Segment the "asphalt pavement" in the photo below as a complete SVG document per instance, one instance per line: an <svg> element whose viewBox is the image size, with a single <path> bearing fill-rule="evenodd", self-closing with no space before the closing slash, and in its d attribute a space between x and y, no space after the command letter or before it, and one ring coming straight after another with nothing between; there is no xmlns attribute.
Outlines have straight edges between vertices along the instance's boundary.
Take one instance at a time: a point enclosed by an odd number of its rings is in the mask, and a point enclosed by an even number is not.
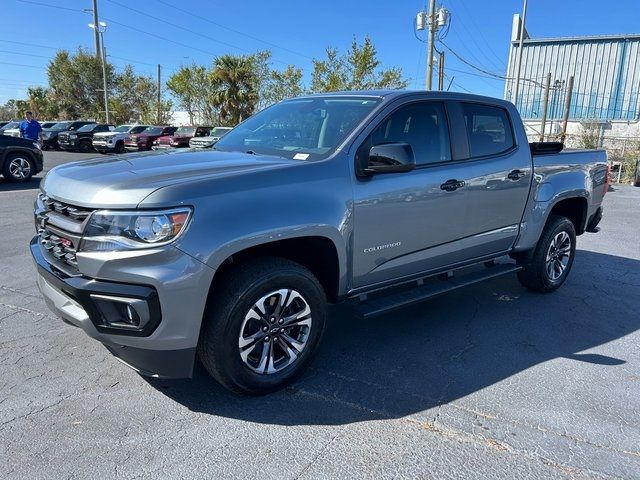
<svg viewBox="0 0 640 480"><path fill-rule="evenodd" d="M100 344L50 314L37 290L28 244L34 230L31 211L39 180L23 185L0 184L0 477L5 479L48 478L238 478L285 479L312 478L507 478L640 478L640 188L617 186L607 195L601 233L580 236L576 259L568 282L557 292L545 295L526 291L514 277L504 277L372 320L360 321L344 306L333 308L323 345L309 371L291 387L266 397L237 397L220 388L198 365L193 380L163 381L144 378L116 360ZM91 155L45 152L46 167Z"/></svg>

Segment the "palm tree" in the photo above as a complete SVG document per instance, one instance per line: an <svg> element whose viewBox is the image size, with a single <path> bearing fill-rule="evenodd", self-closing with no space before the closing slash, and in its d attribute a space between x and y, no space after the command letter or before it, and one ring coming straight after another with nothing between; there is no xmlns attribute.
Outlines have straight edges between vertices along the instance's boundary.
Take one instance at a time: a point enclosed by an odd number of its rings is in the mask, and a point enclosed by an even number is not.
<svg viewBox="0 0 640 480"><path fill-rule="evenodd" d="M217 58L214 63L214 67L210 74L210 78L213 89L211 96L211 101L214 106L219 109L221 119L230 125L235 125L254 113L258 99L257 78L254 68L254 64L250 57L226 54Z"/></svg>

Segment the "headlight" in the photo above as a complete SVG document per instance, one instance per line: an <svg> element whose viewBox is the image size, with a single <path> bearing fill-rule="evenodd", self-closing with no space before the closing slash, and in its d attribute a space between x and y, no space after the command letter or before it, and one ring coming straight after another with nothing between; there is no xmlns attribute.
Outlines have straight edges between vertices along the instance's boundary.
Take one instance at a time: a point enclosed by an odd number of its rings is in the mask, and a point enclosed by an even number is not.
<svg viewBox="0 0 640 480"><path fill-rule="evenodd" d="M77 137L77 135L75 134L69 134L69 138L72 139L78 138Z"/></svg>
<svg viewBox="0 0 640 480"><path fill-rule="evenodd" d="M192 212L191 208L185 207L173 209L156 211L111 211L107 210L97 211L92 214L84 233L79 251L115 251L148 248L165 245L175 240L186 228Z"/></svg>
<svg viewBox="0 0 640 480"><path fill-rule="evenodd" d="M50 138L51 134L50 132L44 132L43 134L43 138L46 139Z"/></svg>

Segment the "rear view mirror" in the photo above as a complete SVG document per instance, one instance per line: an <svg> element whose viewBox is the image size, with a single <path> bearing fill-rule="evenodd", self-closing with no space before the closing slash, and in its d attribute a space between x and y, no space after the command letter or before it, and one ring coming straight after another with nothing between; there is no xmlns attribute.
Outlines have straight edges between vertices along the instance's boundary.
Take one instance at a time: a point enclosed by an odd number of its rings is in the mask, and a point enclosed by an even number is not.
<svg viewBox="0 0 640 480"><path fill-rule="evenodd" d="M366 174L391 173L395 173L411 171L415 168L416 164L414 153L410 144L406 143L388 143L373 146L370 150L368 164L364 171Z"/></svg>

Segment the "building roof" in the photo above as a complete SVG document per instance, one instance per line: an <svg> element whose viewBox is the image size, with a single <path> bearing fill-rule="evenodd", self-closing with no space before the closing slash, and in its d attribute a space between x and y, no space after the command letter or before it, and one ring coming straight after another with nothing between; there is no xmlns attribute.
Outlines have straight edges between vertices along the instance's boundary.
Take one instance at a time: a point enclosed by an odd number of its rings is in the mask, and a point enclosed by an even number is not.
<svg viewBox="0 0 640 480"><path fill-rule="evenodd" d="M566 37L540 38L525 38L523 41L524 44L559 43L582 42L618 41L631 40L640 40L640 34L620 34L616 35L604 35L588 36ZM518 40L513 40L512 43L518 43Z"/></svg>

